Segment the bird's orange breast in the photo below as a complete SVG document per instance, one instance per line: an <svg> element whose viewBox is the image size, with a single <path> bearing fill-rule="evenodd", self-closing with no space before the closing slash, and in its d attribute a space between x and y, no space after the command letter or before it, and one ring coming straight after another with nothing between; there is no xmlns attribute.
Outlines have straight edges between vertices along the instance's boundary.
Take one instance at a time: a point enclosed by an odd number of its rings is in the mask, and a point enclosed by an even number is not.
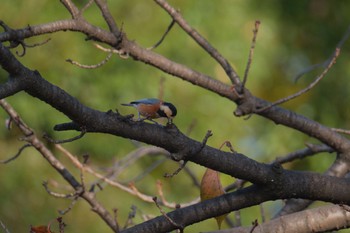
<svg viewBox="0 0 350 233"><path fill-rule="evenodd" d="M137 107L137 109L142 116L150 118L158 118L159 116L157 112L158 111L160 107L160 103L158 104L153 105L147 104L139 104Z"/></svg>

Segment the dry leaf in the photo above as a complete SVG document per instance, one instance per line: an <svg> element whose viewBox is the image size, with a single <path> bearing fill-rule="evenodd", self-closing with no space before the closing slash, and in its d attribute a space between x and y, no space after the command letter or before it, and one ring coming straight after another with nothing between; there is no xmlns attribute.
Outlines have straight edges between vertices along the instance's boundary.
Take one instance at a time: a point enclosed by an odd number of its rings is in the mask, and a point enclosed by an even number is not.
<svg viewBox="0 0 350 233"><path fill-rule="evenodd" d="M50 226L45 226L41 225L43 226L32 226L31 228L31 232L34 233L52 233L49 227Z"/></svg>
<svg viewBox="0 0 350 233"><path fill-rule="evenodd" d="M218 172L208 168L203 176L201 183L200 190L200 196L202 201L214 198L215 197L219 196L225 193L219 178L219 174ZM216 221L220 230L222 221L224 220L227 214L215 217Z"/></svg>

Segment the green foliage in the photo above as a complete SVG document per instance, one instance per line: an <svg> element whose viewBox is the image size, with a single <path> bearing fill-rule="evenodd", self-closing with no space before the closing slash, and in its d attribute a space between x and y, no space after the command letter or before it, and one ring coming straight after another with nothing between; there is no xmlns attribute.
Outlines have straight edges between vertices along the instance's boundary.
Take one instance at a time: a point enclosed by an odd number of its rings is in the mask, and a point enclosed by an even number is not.
<svg viewBox="0 0 350 233"><path fill-rule="evenodd" d="M27 50L26 55L20 59L28 68L38 70L45 78L77 98L85 105L103 111L118 109L123 114L135 113L134 109L123 107L119 104L142 98L158 96L160 80L165 77L164 99L174 103L179 111L174 123L185 133L192 122L197 122L189 135L196 140L202 140L207 130L211 129L214 134L207 143L218 148L224 141L230 140L236 150L262 162L268 162L279 156L304 147L304 143L312 141L300 133L274 124L254 115L248 120L234 118L233 113L235 107L231 102L207 91L166 74L145 64L114 56L108 63L99 69L83 70L64 61L69 58L84 64L97 64L107 55L97 49L79 33L69 32L60 32L27 40L28 44L41 42L51 37L50 42L42 46ZM312 64L323 62L329 57L347 29L350 16L347 11L350 6L350 1L314 1L202 0L198 1L171 1L181 12L186 20L229 60L242 77L244 72L255 20L259 19L262 23L259 31L255 54L247 85L253 94L272 101L296 92L310 83L322 68L305 75L295 84L293 79L297 74ZM35 150L27 149L20 158L8 165L0 165L0 219L13 232L27 232L30 224L36 225L45 224L58 216L56 210L66 208L70 203L66 200L57 200L47 194L41 185L43 180L57 180L62 185L66 184ZM349 43L346 43L335 66L320 84L310 92L283 106L332 127L349 127L347 102L350 70L347 62L349 55ZM152 1L128 0L108 1L118 25L122 25L128 37L145 47L149 47L159 40L171 21L168 15ZM156 52L224 82L229 83L221 67L176 25ZM71 17L58 1L26 1L2 0L0 8L1 19L11 27L15 29ZM7 99L39 136L48 131L54 138L68 138L74 136L75 132L57 133L52 129L55 124L70 121L63 114L25 93L21 93ZM78 156L87 153L91 155L91 163L104 168L122 157L135 147L129 140L107 135L90 134L66 146ZM169 201L188 202L199 196L199 192L184 173L169 179L162 178L163 174L177 169L177 163L168 161L136 184L139 189L151 195L156 195L156 180L161 179L164 185L164 192ZM118 208L118 215L121 223L125 222L131 205L135 205L144 213L159 215L158 209L152 204L145 203L121 191L109 187L98 193L98 198L110 208ZM102 232L108 230L103 221L95 221L96 217L85 203L80 202L63 218L68 225L67 232ZM0 132L0 160L15 154L22 143L18 141L20 134L3 128ZM286 165L294 169L311 169L322 173L333 160L335 156L320 155L301 162ZM161 156L139 160L122 178L135 177ZM85 13L86 18L100 27L107 28L100 14L94 6ZM216 229L215 221L207 221L190 227L189 232ZM259 210L244 211L243 221L248 224L259 216ZM204 168L194 165L189 165L199 180L204 172ZM222 176L225 184L232 183L232 178ZM0 110L0 119L4 122L7 116ZM5 80L6 74L0 70L0 81ZM316 165L312 165L315 160L323 160Z"/></svg>

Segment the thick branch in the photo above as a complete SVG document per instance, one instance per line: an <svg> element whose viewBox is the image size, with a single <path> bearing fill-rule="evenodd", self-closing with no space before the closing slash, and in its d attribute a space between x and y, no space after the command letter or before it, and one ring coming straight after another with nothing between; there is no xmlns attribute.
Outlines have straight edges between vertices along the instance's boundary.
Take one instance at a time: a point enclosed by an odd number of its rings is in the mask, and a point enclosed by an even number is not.
<svg viewBox="0 0 350 233"><path fill-rule="evenodd" d="M250 114L259 107L270 106L269 102L258 98L251 95L247 89L244 89L245 97L242 99L233 92L231 87L221 82L178 63L176 63L160 55L139 46L134 42L130 41L124 36L121 46L121 50L135 59L158 68L168 73L211 91L231 100L235 101L238 105L239 115ZM300 131L308 135L316 138L340 152L344 152L350 150L350 142L346 138L314 121L290 111L284 109L278 106L274 106L265 111L258 114L271 120L278 124L282 124ZM63 20L57 22L34 26L19 30L8 32L0 33L0 41L9 41L53 32L61 30L65 30L80 31L97 40L113 45L117 43L117 39L113 34L91 25L85 21L79 20Z"/></svg>
<svg viewBox="0 0 350 233"><path fill-rule="evenodd" d="M254 229L253 233L263 233L268 232L281 233L304 232L329 232L336 231L343 228L348 228L350 225L350 212L342 207L337 205L331 205L307 210L293 214L287 215L270 221L265 223L260 224ZM250 233L252 227L239 227L230 229L218 231L208 232L206 233Z"/></svg>
<svg viewBox="0 0 350 233"><path fill-rule="evenodd" d="M226 194L185 208L183 208L167 213L167 216L179 225L186 226L206 219L212 217L218 216L237 210L258 204L270 200L277 200L274 192L265 187L253 185L247 188L242 189L233 193ZM168 232L177 228L174 225L166 221L165 216L161 216L122 231L122 233L134 232L138 233L159 232ZM292 194L286 194L285 198L287 198Z"/></svg>
<svg viewBox="0 0 350 233"><path fill-rule="evenodd" d="M98 27L94 26L83 20L79 18L75 20L73 19L56 21L54 22L42 24L41 25L29 26L23 29L13 30L6 32L0 33L0 42L9 41L23 40L23 39L41 35L48 34L60 31L64 31L68 30L73 31L77 31L81 32L85 34L90 38L112 45L118 41L113 34Z"/></svg>
<svg viewBox="0 0 350 233"><path fill-rule="evenodd" d="M60 111L70 118L77 124L84 127L87 132L95 132L106 133L136 140L161 147L169 151L174 159L179 160L191 161L201 165L241 179L247 180L253 183L270 186L272 188L277 188L282 192L292 192L292 189L297 189L301 192L293 191L297 197L333 201L342 201L347 202L349 197L344 197L343 190L350 187L350 184L345 183L340 179L309 173L302 173L283 170L280 166L261 164L239 153L230 153L221 151L208 146L203 146L202 142L195 141L189 138L178 130L175 125L171 125L164 127L153 124L148 124L144 122L135 122L116 113L110 112L105 113L91 109L83 105L76 99L58 87L53 85L42 78L38 72L30 70L19 64L18 70L23 70L25 73L14 78L19 79L26 85L25 90L31 95L44 101ZM338 190L335 194L329 193L326 190ZM328 186L332 188L324 190L322 188Z"/></svg>

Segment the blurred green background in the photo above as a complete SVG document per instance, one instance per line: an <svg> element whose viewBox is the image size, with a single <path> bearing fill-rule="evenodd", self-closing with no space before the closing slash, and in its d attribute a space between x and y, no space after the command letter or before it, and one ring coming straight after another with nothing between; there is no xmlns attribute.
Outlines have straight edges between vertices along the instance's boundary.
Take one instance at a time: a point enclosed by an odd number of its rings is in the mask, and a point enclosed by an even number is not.
<svg viewBox="0 0 350 233"><path fill-rule="evenodd" d="M249 120L233 117L235 105L228 100L139 62L114 56L107 64L98 69L84 70L64 61L69 58L84 64L97 64L107 55L95 49L91 41L85 41L85 35L73 32L61 32L25 40L28 44L41 42L51 37L50 42L42 46L27 50L26 55L18 59L29 68L38 70L45 78L79 99L85 105L103 111L116 108L123 114L136 113L133 109L120 106L119 104L142 98L158 96L160 80L164 78L164 99L175 104L179 111L174 123L185 133L195 123L189 135L200 142L208 129L212 130L214 135L209 139L208 144L217 148L228 139L236 150L260 162L267 162L303 147L305 143L316 142L312 138L254 115ZM323 68L317 69L305 75L295 84L294 79L299 73L314 64L320 63L329 58L349 26L350 1L314 0L310 1L208 0L194 1L176 0L168 1L180 11L186 20L229 60L241 77L246 66L255 19L261 21L254 57L247 86L254 95L272 101L296 92L309 84ZM68 207L71 201L48 196L41 183L46 180L58 182L59 186L55 191L69 193L65 182L34 149L25 150L19 158L10 164L0 166L0 219L11 232L29 232L29 225L44 225L58 216L58 211ZM347 103L349 84L349 42L345 42L336 64L318 86L312 91L282 106L332 127L349 128L349 110ZM107 2L118 24L122 25L129 38L144 47L149 47L158 41L172 20L154 1L127 0L115 0ZM176 25L163 42L155 51L173 60L227 83L228 79L219 65ZM70 18L65 8L57 1L26 0L1 0L0 19L14 29ZM128 140L109 135L89 134L79 140L63 146L78 156L89 153L91 164L100 168L107 167L135 149L135 144ZM59 139L75 136L76 132L53 132L53 126L69 119L44 103L24 93L20 93L6 99L39 136L46 132ZM199 196L199 190L184 171L171 179L162 178L164 173L170 173L177 169L178 164L167 160L135 184L143 193L156 196L156 180L162 180L167 201L182 203L191 201ZM151 203L146 203L115 188L107 187L96 196L108 209L117 208L119 221L122 227L133 204L138 208L135 224L141 222L141 214L159 215L159 210ZM63 219L67 225L66 232L109 232L108 227L90 209L84 201L80 201ZM23 143L18 139L22 136L17 129L7 130L4 123L0 133L0 160L15 155ZM323 172L334 160L335 154L321 154L314 157L286 164L285 168ZM137 176L164 156L145 156L124 172L118 179L124 181ZM256 219L261 220L259 209L256 207L242 210L242 223L248 225ZM94 5L86 11L85 16L93 24L106 28L100 13ZM189 226L186 233L217 229L214 219ZM267 218L273 216L280 207L281 201L264 204ZM199 181L206 168L193 164L187 164ZM228 185L235 180L231 177L221 175L223 184ZM69 168L74 169L60 153L55 153ZM1 69L0 78L4 83L8 75ZM7 116L4 111L0 111L0 119L5 122ZM80 7L87 1L75 1ZM88 182L94 181L94 177L86 176Z"/></svg>

